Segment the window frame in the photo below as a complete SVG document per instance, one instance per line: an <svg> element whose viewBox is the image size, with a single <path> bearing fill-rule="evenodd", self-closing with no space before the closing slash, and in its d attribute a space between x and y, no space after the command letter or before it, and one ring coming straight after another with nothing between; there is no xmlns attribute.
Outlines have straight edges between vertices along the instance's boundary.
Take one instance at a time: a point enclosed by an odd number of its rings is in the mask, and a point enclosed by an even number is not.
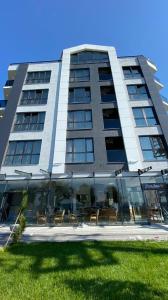
<svg viewBox="0 0 168 300"><path fill-rule="evenodd" d="M47 104L49 89L34 89L32 90L23 90L22 93L19 105L21 106L34 105L43 105Z"/></svg>
<svg viewBox="0 0 168 300"><path fill-rule="evenodd" d="M91 102L91 91L90 87L72 87L74 88L69 88L69 92L68 101L69 104L85 104L85 103L87 104ZM84 96L80 97L76 95L77 91L81 90L79 89L83 90L81 89L85 90ZM70 98L70 93L72 93L73 91L73 97L71 96ZM78 99L82 99L82 101L77 101ZM88 92L89 96L86 96ZM87 101L84 99L88 99L88 101Z"/></svg>
<svg viewBox="0 0 168 300"><path fill-rule="evenodd" d="M70 69L69 81L72 82L81 82L90 81L90 69L88 68L80 68L76 69ZM86 75L80 76L77 74L79 71L88 71L88 74Z"/></svg>
<svg viewBox="0 0 168 300"><path fill-rule="evenodd" d="M145 84L129 84L128 86L127 84L127 89L130 100L135 101L142 100L146 100L150 99L150 96L147 85ZM130 94L129 89L130 87L135 88L135 92L131 92ZM141 88L143 88L145 89L145 92L140 92L138 91L141 91ZM142 90L143 91L143 89Z"/></svg>
<svg viewBox="0 0 168 300"><path fill-rule="evenodd" d="M108 51L97 51L86 50L71 54L70 63L73 64L78 64L95 63L109 63L109 58ZM83 59L81 58L83 55ZM103 57L104 54L105 57ZM86 57L88 56L89 58ZM102 54L102 58L101 57ZM97 59L96 57L97 55Z"/></svg>
<svg viewBox="0 0 168 300"><path fill-rule="evenodd" d="M88 109L84 110L69 110L68 113L68 117L69 119L70 114L72 114L72 122L71 120L70 122L68 118L67 120L67 130L91 130L93 128L92 115L92 111L91 109ZM84 113L84 121L81 120L75 121L75 113ZM82 124L90 123L91 126L89 127L75 127L75 123L76 124L80 123L78 124L84 123ZM87 115L88 111L90 114L90 119L91 120L87 121ZM68 125L70 124L74 125L71 127Z"/></svg>
<svg viewBox="0 0 168 300"><path fill-rule="evenodd" d="M13 132L38 131L43 131L44 127L45 119L45 112L20 112L22 113L17 113L15 118L15 122L13 128ZM34 116L37 115L36 122ZM29 119L28 117L29 115ZM20 121L19 119L20 117Z"/></svg>
<svg viewBox="0 0 168 300"><path fill-rule="evenodd" d="M25 81L26 86L28 84L36 84L49 83L51 78L51 70L47 70L45 71L28 71L27 74Z"/></svg>
<svg viewBox="0 0 168 300"><path fill-rule="evenodd" d="M166 144L162 135L142 135L144 136L139 136L140 145L144 160L145 161L160 161L167 160L168 158L168 154ZM164 158L162 159L163 158L158 159L157 157L159 157L155 155L157 150L154 145L154 139L157 139L157 142L160 146L161 144L161 150L164 151ZM149 143L150 143L150 147L148 149L147 145L148 143L145 143L145 147L143 149L142 140L144 138L148 138ZM144 154L151 151L153 158L154 159L146 159ZM163 156L159 156L161 157Z"/></svg>
<svg viewBox="0 0 168 300"><path fill-rule="evenodd" d="M125 80L134 79L139 79L143 78L143 74L141 69L140 66L124 66L122 67L123 69L124 78ZM125 68L129 69L127 70L130 71L130 75L124 73L125 69L123 68ZM135 69L133 68L138 68L140 72L134 73L134 71Z"/></svg>
<svg viewBox="0 0 168 300"><path fill-rule="evenodd" d="M68 138L66 141L66 164L87 164L94 163L94 145L93 138L89 138L91 137L87 138ZM84 150L82 151L75 151L75 142L80 140L84 141ZM79 154L84 155L85 159L84 161L76 161L76 159L74 159L75 155L81 155ZM92 149L91 151L87 150L88 145L87 144L88 141L92 143ZM89 160L88 162L87 155L91 154L93 159L90 162ZM68 149L68 143L71 142L72 148L72 149L70 152ZM68 154L70 157L70 155L72 156L71 160L67 159Z"/></svg>
<svg viewBox="0 0 168 300"><path fill-rule="evenodd" d="M132 108L135 122L137 128L138 127L153 127L159 125L158 119L155 112L153 107L151 106L145 106L147 107L143 106L145 107L134 107ZM145 111L145 109L149 109L150 108L153 114L153 117L148 117ZM137 110L141 110L142 116L144 117L136 117L134 113ZM136 120L143 120L145 123L145 125L138 125L136 122ZM148 123L150 121L147 121L152 119L156 121L156 124L152 125Z"/></svg>
<svg viewBox="0 0 168 300"><path fill-rule="evenodd" d="M38 165L39 163L41 150L42 140L16 140L14 141L9 141L7 150L4 161L4 166L14 166L33 165ZM29 163L22 163L26 157L27 156L28 157L29 155ZM34 149L38 144L39 150L37 153ZM35 157L37 159L36 163L32 163L32 162ZM20 163L14 163L12 162L17 161L18 158L20 161ZM30 153L28 152L30 151L26 150L30 148L31 145L31 149ZM19 147L20 147L20 151L18 152ZM13 147L13 150L9 149ZM22 143L22 147L21 149L21 145ZM9 162L8 160L9 158Z"/></svg>

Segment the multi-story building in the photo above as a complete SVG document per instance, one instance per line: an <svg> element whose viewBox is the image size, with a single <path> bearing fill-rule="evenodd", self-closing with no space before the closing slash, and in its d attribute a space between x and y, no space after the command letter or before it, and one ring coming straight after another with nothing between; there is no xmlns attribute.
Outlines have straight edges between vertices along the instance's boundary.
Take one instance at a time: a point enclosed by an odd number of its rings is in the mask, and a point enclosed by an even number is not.
<svg viewBox="0 0 168 300"><path fill-rule="evenodd" d="M3 115L0 119L0 190L1 222L10 222L14 220L21 202L23 191L27 190L29 197L29 203L26 212L28 223L44 223L76 221L95 221L111 224L134 222L159 221L168 221L168 117L165 109L167 105L163 102L159 92L163 86L154 74L157 70L155 64L143 56L117 57L115 48L111 47L91 45L81 45L63 50L61 59L57 61L20 63L11 64L8 69L8 79L4 87L4 93L5 101L1 103Z"/></svg>

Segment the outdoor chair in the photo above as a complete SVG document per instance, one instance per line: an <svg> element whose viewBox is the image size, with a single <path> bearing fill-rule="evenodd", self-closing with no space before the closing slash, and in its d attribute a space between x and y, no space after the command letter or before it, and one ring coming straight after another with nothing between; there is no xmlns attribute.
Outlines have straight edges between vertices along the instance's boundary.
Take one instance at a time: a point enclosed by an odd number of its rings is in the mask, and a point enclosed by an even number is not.
<svg viewBox="0 0 168 300"><path fill-rule="evenodd" d="M64 210L56 212L54 216L54 222L55 224L59 223L63 223L64 219L65 212L65 208Z"/></svg>
<svg viewBox="0 0 168 300"><path fill-rule="evenodd" d="M46 224L47 222L47 216L44 214L40 214L38 211L37 213L37 224Z"/></svg>
<svg viewBox="0 0 168 300"><path fill-rule="evenodd" d="M70 223L78 223L78 218L76 214L72 213L69 211L68 212L68 219Z"/></svg>
<svg viewBox="0 0 168 300"><path fill-rule="evenodd" d="M108 222L117 222L117 210L113 208L103 208L100 212L100 217L106 220L108 220Z"/></svg>
<svg viewBox="0 0 168 300"><path fill-rule="evenodd" d="M90 215L89 220L90 218L90 222L92 222L92 221L96 223L97 224L98 224L99 214L99 210L98 208L95 212L91 212Z"/></svg>

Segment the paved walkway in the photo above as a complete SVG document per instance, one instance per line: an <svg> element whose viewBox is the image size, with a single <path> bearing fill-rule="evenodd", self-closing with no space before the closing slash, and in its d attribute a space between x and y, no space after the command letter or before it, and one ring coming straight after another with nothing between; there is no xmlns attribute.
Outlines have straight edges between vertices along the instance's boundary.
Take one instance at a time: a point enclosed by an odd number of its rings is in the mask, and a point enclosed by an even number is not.
<svg viewBox="0 0 168 300"><path fill-rule="evenodd" d="M149 240L168 240L168 225L159 224L149 225L140 225L118 226L96 226L90 225L92 226L85 225L81 226L53 227L27 227L23 235L23 239L22 240L26 242L41 241L61 242L68 241L96 240ZM9 227L3 225L0 229L0 246L4 245L6 240L9 235L10 231Z"/></svg>

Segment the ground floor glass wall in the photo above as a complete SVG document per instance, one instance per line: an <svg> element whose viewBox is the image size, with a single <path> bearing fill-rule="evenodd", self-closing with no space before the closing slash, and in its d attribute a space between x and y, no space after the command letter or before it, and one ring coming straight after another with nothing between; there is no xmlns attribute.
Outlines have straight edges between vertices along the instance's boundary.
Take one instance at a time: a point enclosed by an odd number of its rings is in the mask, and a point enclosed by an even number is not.
<svg viewBox="0 0 168 300"><path fill-rule="evenodd" d="M119 177L106 177L78 178L43 180L34 180L0 181L0 223L10 223L14 222L19 211L23 196L23 191L27 191L28 197L28 205L25 214L28 224L39 224L62 225L86 223L91 224L109 225L142 223L153 222L168 222L168 200L167 177L152 177L146 176L138 177Z"/></svg>

